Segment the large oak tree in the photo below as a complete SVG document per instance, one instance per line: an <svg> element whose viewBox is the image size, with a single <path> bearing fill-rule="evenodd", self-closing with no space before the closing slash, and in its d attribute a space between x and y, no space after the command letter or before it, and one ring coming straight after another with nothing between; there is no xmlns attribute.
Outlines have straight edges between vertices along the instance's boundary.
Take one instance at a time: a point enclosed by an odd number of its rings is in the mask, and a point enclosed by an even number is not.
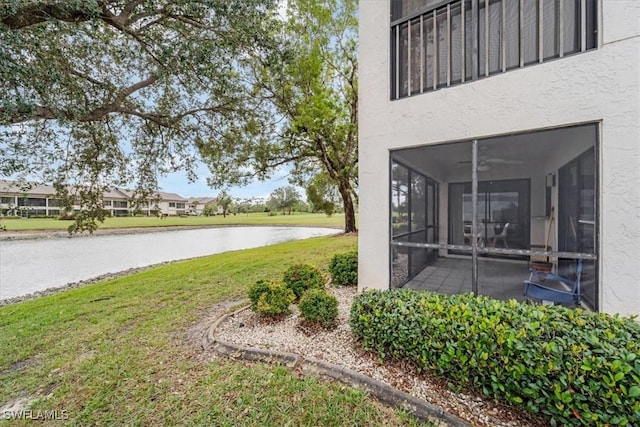
<svg viewBox="0 0 640 427"><path fill-rule="evenodd" d="M276 48L257 50L243 62L243 75L252 91L248 99L255 114L248 120L229 123L220 138L204 142L200 149L211 166L213 184L242 183L256 176L264 177L286 164L292 165L294 182L301 184L313 184L319 175L340 193L345 214L345 232L356 231L354 203L357 199L357 162L358 158L357 109L357 0L289 0L288 16L275 35L278 42Z"/></svg>
<svg viewBox="0 0 640 427"><path fill-rule="evenodd" d="M101 194L105 188L135 182L141 200L157 189L157 173L181 169L189 171L199 155L197 148L205 141L221 140L229 122L247 121L246 85L239 71L239 61L256 51L270 51L276 0L86 0L32 1L4 0L0 7L0 176L35 175L44 182L55 182L61 194L72 188L76 194L67 197L67 207L78 198L84 207L76 228L95 228L94 218L101 219Z"/></svg>

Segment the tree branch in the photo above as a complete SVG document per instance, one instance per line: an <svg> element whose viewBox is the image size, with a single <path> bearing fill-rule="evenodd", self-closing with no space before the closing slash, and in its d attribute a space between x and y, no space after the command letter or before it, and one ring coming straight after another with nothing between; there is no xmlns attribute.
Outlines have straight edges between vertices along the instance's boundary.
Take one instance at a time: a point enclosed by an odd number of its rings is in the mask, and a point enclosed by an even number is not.
<svg viewBox="0 0 640 427"><path fill-rule="evenodd" d="M39 2L28 4L21 8L11 15L3 16L0 21L10 29L17 30L44 22L52 18L54 18L60 21L74 23L87 21L95 17L89 12L89 8L83 9L71 9L67 3L63 1L62 2L45 4ZM104 0L99 0L104 4Z"/></svg>

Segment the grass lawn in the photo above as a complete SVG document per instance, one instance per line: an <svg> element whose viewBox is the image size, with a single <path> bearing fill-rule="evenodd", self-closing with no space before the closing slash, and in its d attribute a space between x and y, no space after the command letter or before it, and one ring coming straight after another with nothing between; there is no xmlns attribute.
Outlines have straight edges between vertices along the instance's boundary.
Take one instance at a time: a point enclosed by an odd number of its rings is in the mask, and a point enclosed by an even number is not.
<svg viewBox="0 0 640 427"><path fill-rule="evenodd" d="M318 266L325 272L331 254L355 248L356 238L352 236L317 238L184 261L53 295L0 308L0 406L18 397L35 398L32 410L63 411L70 417L64 424L81 425L239 425L245 426L324 425L417 425L418 421L405 413L385 408L361 391L312 377L300 378L284 368L219 359L206 363L197 358L203 353L188 338L204 314L217 303L243 298L249 285L262 278L279 279L285 267L294 262L307 262ZM33 425L31 420L15 421L11 425Z"/></svg>
<svg viewBox="0 0 640 427"><path fill-rule="evenodd" d="M207 217L203 216L169 217L162 219L155 217L121 217L107 218L104 223L100 224L100 228L160 227L169 226L251 225L285 225L316 226L344 228L344 214L335 214L328 218L326 214L318 213L295 213L291 215L279 215L270 216L266 213L252 213L248 214L229 215L225 218L221 215ZM10 231L31 230L66 230L71 222L54 219L29 218L31 219L2 219L0 223Z"/></svg>

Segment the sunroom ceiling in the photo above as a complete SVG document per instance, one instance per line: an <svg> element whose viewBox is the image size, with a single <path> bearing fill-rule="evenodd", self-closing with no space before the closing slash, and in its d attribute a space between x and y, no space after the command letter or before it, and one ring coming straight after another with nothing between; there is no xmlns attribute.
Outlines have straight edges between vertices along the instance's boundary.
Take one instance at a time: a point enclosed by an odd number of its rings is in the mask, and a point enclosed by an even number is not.
<svg viewBox="0 0 640 427"><path fill-rule="evenodd" d="M501 175L518 176L531 173L536 170L540 173L550 172L577 156L592 145L595 137L596 127L591 125L569 127L479 139L478 150L479 170L480 178L488 174L495 178ZM394 160L398 161L440 181L468 181L471 176L471 167L472 145L469 141L430 145L393 151L392 155Z"/></svg>

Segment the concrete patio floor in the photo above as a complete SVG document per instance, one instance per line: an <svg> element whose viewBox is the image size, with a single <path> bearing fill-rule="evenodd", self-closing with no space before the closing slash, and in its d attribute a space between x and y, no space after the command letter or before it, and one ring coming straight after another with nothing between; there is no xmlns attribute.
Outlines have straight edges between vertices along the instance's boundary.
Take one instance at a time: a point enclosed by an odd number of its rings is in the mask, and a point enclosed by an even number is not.
<svg viewBox="0 0 640 427"><path fill-rule="evenodd" d="M523 281L529 278L528 261L524 260L502 260L487 258L480 258L478 273L478 293L502 300L513 299L524 302L523 289ZM451 295L472 292L471 284L472 266L470 258L439 257L432 265L426 267L415 277L403 286L404 289L427 290Z"/></svg>

